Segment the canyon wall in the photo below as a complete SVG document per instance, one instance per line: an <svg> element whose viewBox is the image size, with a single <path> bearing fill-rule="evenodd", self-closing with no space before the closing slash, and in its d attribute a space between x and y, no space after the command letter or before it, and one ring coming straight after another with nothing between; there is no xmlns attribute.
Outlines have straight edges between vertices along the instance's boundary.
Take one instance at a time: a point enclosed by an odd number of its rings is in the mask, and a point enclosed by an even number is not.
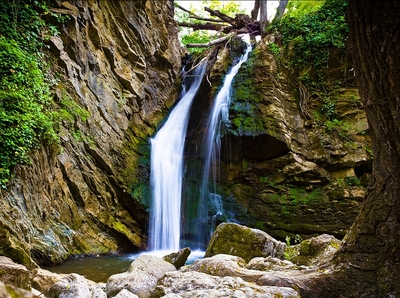
<svg viewBox="0 0 400 298"><path fill-rule="evenodd" d="M154 134L157 125L177 97L180 66L180 46L177 36L177 28L173 20L173 1L115 1L73 0L69 1L54 1L51 10L54 14L69 16L69 21L59 26L60 34L51 37L47 43L46 60L50 61L51 66L48 74L54 82L53 90L54 98L60 112L65 114L60 129L61 146L45 144L31 155L31 165L17 166L13 172L13 178L8 188L1 190L0 211L0 235L2 243L0 253L30 267L61 262L73 254L98 254L124 250L131 251L146 247L147 220L146 203L140 187L148 177L148 170L141 170L141 164L148 162L148 138ZM47 21L58 24L50 14Z"/></svg>

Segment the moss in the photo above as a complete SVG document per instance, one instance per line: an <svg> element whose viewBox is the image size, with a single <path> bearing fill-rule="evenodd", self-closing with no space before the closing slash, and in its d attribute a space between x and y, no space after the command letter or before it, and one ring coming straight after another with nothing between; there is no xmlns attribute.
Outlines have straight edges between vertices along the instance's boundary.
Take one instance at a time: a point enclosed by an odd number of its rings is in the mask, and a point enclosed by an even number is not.
<svg viewBox="0 0 400 298"><path fill-rule="evenodd" d="M263 120L261 111L258 105L263 99L262 95L257 91L257 87L252 78L255 77L254 71L254 67L257 55L254 51L249 55L249 59L242 65L234 79L232 85L233 86L231 103L229 117L232 125L229 127L228 131L233 134L241 136L244 135L257 135L264 132Z"/></svg>

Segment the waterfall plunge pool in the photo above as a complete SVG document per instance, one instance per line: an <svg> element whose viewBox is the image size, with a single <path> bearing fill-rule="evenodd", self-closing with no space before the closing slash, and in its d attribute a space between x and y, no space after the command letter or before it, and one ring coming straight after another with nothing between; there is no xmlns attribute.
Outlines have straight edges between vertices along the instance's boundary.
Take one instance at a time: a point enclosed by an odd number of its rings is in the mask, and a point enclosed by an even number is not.
<svg viewBox="0 0 400 298"><path fill-rule="evenodd" d="M138 257L143 254L150 255L154 255L162 257L176 251L159 250L159 251L142 252L137 254L105 255L94 257L74 257L69 259L60 265L47 267L42 268L54 273L65 274L76 273L85 277L86 278L95 282L107 282L107 279L112 275L125 272L127 271L131 263ZM186 262L186 265L190 265L195 261L204 257L205 251L196 250L191 252Z"/></svg>

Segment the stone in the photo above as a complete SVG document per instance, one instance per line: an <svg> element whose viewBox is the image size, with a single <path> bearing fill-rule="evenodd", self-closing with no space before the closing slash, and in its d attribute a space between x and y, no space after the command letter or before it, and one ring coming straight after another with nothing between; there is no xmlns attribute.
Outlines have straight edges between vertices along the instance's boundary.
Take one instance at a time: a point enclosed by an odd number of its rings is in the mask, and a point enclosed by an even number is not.
<svg viewBox="0 0 400 298"><path fill-rule="evenodd" d="M116 296L113 297L116 298L138 298L138 296L132 293L126 289L122 289Z"/></svg>
<svg viewBox="0 0 400 298"><path fill-rule="evenodd" d="M152 297L188 298L197 297L217 298L218 297L229 298L233 297L242 298L249 298L253 297L262 298L283 297L287 298L292 297L300 297L296 291L290 288L284 287L271 287L259 286L253 283L249 283L238 277L215 277L204 273L192 271L188 272L183 272L178 271L174 272L168 272L159 282L152 295Z"/></svg>
<svg viewBox="0 0 400 298"><path fill-rule="evenodd" d="M21 298L32 298L33 296L32 292L16 287L12 285L4 284L4 283L0 281L0 298L12 298L16 297Z"/></svg>
<svg viewBox="0 0 400 298"><path fill-rule="evenodd" d="M64 276L54 284L50 288L45 294L46 297L51 298L89 298L93 297L102 298L107 298L106 293L102 290L100 286L90 280L86 280L83 276L73 273Z"/></svg>
<svg viewBox="0 0 400 298"><path fill-rule="evenodd" d="M11 259L0 255L0 281L6 284L8 284L22 289L29 290L31 289L30 274L29 270L25 266L18 264L14 263Z"/></svg>
<svg viewBox="0 0 400 298"><path fill-rule="evenodd" d="M44 269L39 268L34 270L31 273L32 287L33 287L43 293L47 293L52 286L66 276L65 274L60 274L54 273Z"/></svg>
<svg viewBox="0 0 400 298"><path fill-rule="evenodd" d="M316 237L313 237L302 241L300 244L293 246L287 249L290 249L297 252L289 259L294 263L299 265L314 266L322 267L330 261L335 253L341 245L341 241L337 239L331 235L323 234Z"/></svg>
<svg viewBox="0 0 400 298"><path fill-rule="evenodd" d="M246 262L242 258L235 256L223 254L219 254L208 258L201 259L196 261L190 266L182 270L183 272L190 271L195 271L204 273L216 276L224 277L228 276L235 277L239 277L248 282L254 282L260 278L263 274L263 271L250 270L246 268Z"/></svg>
<svg viewBox="0 0 400 298"><path fill-rule="evenodd" d="M233 223L222 223L217 227L212 236L204 257L210 257L219 254L226 254L238 256L242 258L248 263L253 257L265 257L270 256L280 258L282 258L286 247L286 244L271 237L267 233L257 229L254 229Z"/></svg>
<svg viewBox="0 0 400 298"><path fill-rule="evenodd" d="M182 249L177 252L172 253L167 255L163 257L163 260L167 261L167 262L172 264L178 269L185 265L186 262L189 255L190 255L191 251L189 247L187 247Z"/></svg>
<svg viewBox="0 0 400 298"><path fill-rule="evenodd" d="M158 280L167 272L176 271L175 266L165 261L161 258L157 256L147 255L140 255L130 266L127 272L111 275L107 281L106 288L106 292L109 297L115 297L122 289L126 289L132 293L135 294L141 298L148 297L157 284Z"/></svg>
<svg viewBox="0 0 400 298"><path fill-rule="evenodd" d="M266 271L285 271L289 270L298 269L299 267L291 262L291 261L274 258L269 256L265 258L261 257L257 257L252 259L246 266L246 268L251 270Z"/></svg>

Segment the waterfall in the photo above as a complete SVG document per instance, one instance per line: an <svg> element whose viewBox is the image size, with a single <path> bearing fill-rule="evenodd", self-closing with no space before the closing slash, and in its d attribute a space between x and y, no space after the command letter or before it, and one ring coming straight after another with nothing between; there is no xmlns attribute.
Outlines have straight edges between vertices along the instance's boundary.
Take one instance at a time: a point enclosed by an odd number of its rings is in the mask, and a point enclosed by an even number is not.
<svg viewBox="0 0 400 298"><path fill-rule="evenodd" d="M225 78L222 87L215 98L213 104L210 117L208 121L207 130L205 138L205 151L202 182L200 188L200 205L198 217L201 221L208 217L208 203L211 197L215 196L217 192L217 187L216 183L219 165L219 159L221 144L220 131L222 123L229 123L229 107L231 99L231 85L234 78L241 66L248 58L249 53L252 48L250 44L248 44L246 51L241 57L238 63L230 69ZM201 231L198 235L198 243L204 242L204 235L208 235L207 231Z"/></svg>
<svg viewBox="0 0 400 298"><path fill-rule="evenodd" d="M172 111L164 125L158 132L155 137L151 139L151 175L150 180L152 192L152 203L150 211L149 236L149 248L152 250L167 250L174 251L179 250L180 234L181 208L182 175L183 169L183 151L190 108L193 100L200 86L206 67L206 63L201 63L188 77L194 77L187 91L184 90L181 95L181 99Z"/></svg>

